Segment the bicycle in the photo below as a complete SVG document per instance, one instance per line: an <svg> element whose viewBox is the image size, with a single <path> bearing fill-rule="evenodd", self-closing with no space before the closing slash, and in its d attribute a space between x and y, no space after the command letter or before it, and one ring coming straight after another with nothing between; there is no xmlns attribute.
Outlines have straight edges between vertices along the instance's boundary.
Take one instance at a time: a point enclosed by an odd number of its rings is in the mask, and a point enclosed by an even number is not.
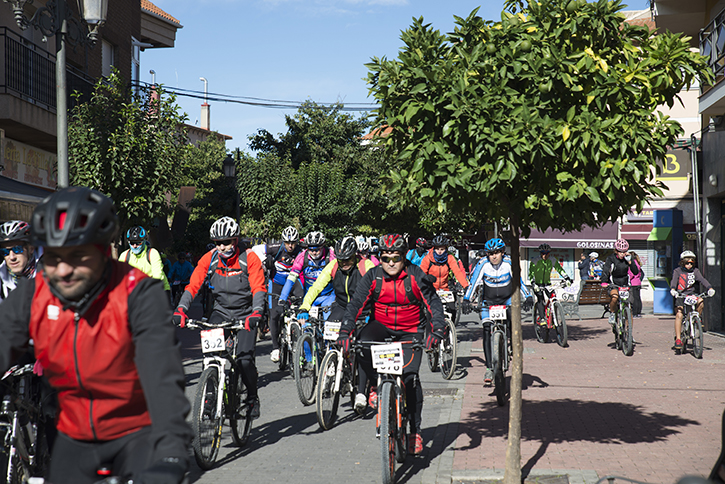
<svg viewBox="0 0 725 484"><path fill-rule="evenodd" d="M323 336L324 320L317 316L328 308L315 306L310 309L307 324L302 326L302 334L298 339L294 349L293 366L295 380L299 399L303 405L308 406L314 404L316 397L315 392L319 370L319 366L324 354L323 349L327 350Z"/></svg>
<svg viewBox="0 0 725 484"><path fill-rule="evenodd" d="M194 435L192 446L197 464L204 470L212 469L219 451L224 419L228 419L234 444L241 447L247 444L251 430L252 419L247 396L247 391L242 379L242 370L235 358L237 342L237 332L243 328L244 321L227 321L214 324L201 320L188 319L185 326L191 329L200 329L201 347L203 354L203 369L199 379L193 405L192 424ZM229 362L229 370L224 369ZM227 337L225 330L230 333Z"/></svg>
<svg viewBox="0 0 725 484"><path fill-rule="evenodd" d="M480 310L487 307L489 313L488 317L483 319L484 327L487 322L490 322L491 344L491 363L494 375L493 383L496 399L499 406L505 405L508 400L509 392L506 382L505 374L508 370L512 357L512 351L510 344L508 309L508 305L493 305L487 306L482 303L475 308L480 311Z"/></svg>
<svg viewBox="0 0 725 484"><path fill-rule="evenodd" d="M291 362L293 358L295 345L301 334L301 329L296 317L299 307L301 300L291 299L291 304L284 311L281 317L282 325L279 332L278 338L279 350L280 352L278 366L280 371L286 370L288 366L288 362Z"/></svg>
<svg viewBox="0 0 725 484"><path fill-rule="evenodd" d="M613 285L609 287L616 287L619 294L617 305L615 309L615 324L612 329L615 337L615 348L622 351L625 356L632 356L634 344L633 337L633 324L632 319L631 304L629 300L629 286L619 286Z"/></svg>
<svg viewBox="0 0 725 484"><path fill-rule="evenodd" d="M535 293L540 292L543 294L544 301L544 313L545 323L540 325L540 317L537 316L534 310L534 327L537 340L541 343L548 343L550 330L554 327L557 338L557 343L562 347L567 347L568 333L564 312L555 290L562 287L568 287L568 283L560 281L560 282L546 286L539 286L534 283Z"/></svg>
<svg viewBox="0 0 725 484"><path fill-rule="evenodd" d="M406 398L405 385L402 377L403 363L403 344L409 344L414 350L423 350L424 344L419 341L391 342L392 340L387 340L383 342L352 342L351 346L356 353L360 354L366 346L370 346L373 366L377 372L378 406L376 420L376 434L381 443L382 469L382 478L383 484L395 484L395 464L404 462L408 453L407 431L408 425L408 411L406 405Z"/></svg>
<svg viewBox="0 0 725 484"><path fill-rule="evenodd" d="M437 349L427 352L428 362L429 369L433 372L440 370L444 379L450 380L455 373L457 358L457 333L452 313L448 309L448 303L452 303L456 299L452 291L437 290L437 293L440 298L443 305L445 320L445 326L443 331L444 337L438 346ZM456 318L460 318L461 308L459 307L456 312ZM461 300L460 296L457 300Z"/></svg>
<svg viewBox="0 0 725 484"><path fill-rule="evenodd" d="M687 349L687 341L692 339L692 350L693 356L698 359L702 359L703 349L703 338L702 323L700 315L696 308L697 305L700 300L709 297L706 292L698 295L688 295L678 292L676 298L684 298L684 312L682 322L680 338L682 342L682 347L681 354L685 353Z"/></svg>
<svg viewBox="0 0 725 484"><path fill-rule="evenodd" d="M16 365L7 370L0 380L5 388L5 392L0 409L0 429L3 445L0 452L1 470L7 484L25 483L32 477L39 477L44 475L50 463L50 452L45 432L45 418L42 411L42 399L40 389L40 378L34 375L34 363L23 365Z"/></svg>

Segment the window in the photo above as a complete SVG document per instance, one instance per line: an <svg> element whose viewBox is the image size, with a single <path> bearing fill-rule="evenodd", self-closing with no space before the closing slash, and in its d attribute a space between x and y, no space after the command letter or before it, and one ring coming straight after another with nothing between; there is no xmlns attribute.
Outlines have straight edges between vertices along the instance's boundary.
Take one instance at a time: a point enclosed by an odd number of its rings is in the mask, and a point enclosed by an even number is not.
<svg viewBox="0 0 725 484"><path fill-rule="evenodd" d="M115 65L115 61L116 49L114 45L104 39L102 42L102 75L105 77L109 77L111 73L111 67Z"/></svg>

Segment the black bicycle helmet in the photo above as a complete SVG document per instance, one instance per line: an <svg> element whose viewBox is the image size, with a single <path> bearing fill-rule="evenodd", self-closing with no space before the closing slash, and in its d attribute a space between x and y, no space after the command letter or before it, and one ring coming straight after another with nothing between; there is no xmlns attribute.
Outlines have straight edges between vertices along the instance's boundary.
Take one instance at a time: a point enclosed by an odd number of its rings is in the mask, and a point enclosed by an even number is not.
<svg viewBox="0 0 725 484"><path fill-rule="evenodd" d="M128 242L142 242L146 240L147 236L147 232L143 227L139 226L135 226L127 231L126 236Z"/></svg>
<svg viewBox="0 0 725 484"><path fill-rule="evenodd" d="M37 246L56 247L75 246L91 244L109 245L117 235L119 224L114 205L111 199L98 191L85 187L67 187L45 198L35 209L33 213L31 227L31 243Z"/></svg>
<svg viewBox="0 0 725 484"><path fill-rule="evenodd" d="M13 220L3 223L0 227L0 242L17 241L29 241L30 235L30 225L26 222L18 220Z"/></svg>
<svg viewBox="0 0 725 484"><path fill-rule="evenodd" d="M408 248L407 243L401 234L389 234L382 237L379 242L379 247L381 252L386 251L390 252L395 251L403 253L403 254L407 252Z"/></svg>
<svg viewBox="0 0 725 484"><path fill-rule="evenodd" d="M539 251L547 253L551 251L551 249L550 245L546 243L542 243L538 248Z"/></svg>
<svg viewBox="0 0 725 484"><path fill-rule="evenodd" d="M352 258L356 255L357 251L357 244L354 238L349 236L344 238L337 242L334 249L336 258L340 260L348 260Z"/></svg>
<svg viewBox="0 0 725 484"><path fill-rule="evenodd" d="M450 244L450 242L448 238L442 235L438 235L433 238L432 242L432 246L435 247L445 247L447 248Z"/></svg>

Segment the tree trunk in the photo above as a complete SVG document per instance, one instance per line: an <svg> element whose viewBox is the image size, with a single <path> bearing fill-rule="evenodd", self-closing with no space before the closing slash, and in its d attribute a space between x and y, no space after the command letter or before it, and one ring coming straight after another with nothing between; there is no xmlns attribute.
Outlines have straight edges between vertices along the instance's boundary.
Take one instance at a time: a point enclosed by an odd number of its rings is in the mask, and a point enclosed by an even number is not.
<svg viewBox="0 0 725 484"><path fill-rule="evenodd" d="M509 408L509 423L504 482L506 484L521 484L521 437L522 403L523 348L521 316L520 265L519 248L519 223L517 215L512 214L510 219L511 237L510 243L514 290L512 298L512 357Z"/></svg>

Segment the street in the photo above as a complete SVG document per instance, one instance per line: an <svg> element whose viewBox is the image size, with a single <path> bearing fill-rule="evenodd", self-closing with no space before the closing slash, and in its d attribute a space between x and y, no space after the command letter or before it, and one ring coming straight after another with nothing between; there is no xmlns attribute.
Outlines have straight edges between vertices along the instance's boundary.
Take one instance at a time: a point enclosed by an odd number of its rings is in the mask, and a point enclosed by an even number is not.
<svg viewBox="0 0 725 484"><path fill-rule="evenodd" d="M672 317L647 315L635 321L635 353L629 358L613 348L611 333L597 306L582 312L583 321L569 321L570 347L561 349L555 342L537 343L530 323L524 322L524 398L522 434L522 466L526 476L560 476L556 482L591 483L611 473L651 483L673 483L684 474L707 475L720 450L720 419L725 403L725 382L722 377L725 338L706 333L704 358L698 361L689 354L675 356L671 349ZM322 432L317 422L314 405L306 407L299 402L293 377L289 372L279 372L269 358L272 343L267 338L257 345L257 361L260 377L261 418L255 421L249 443L243 448L234 447L226 425L216 468L205 472L192 465L191 483L273 482L317 483L341 478L353 482L381 482L381 446L375 435L374 414L370 411L362 418L354 414L349 399L342 400L334 428ZM398 482L419 483L481 482L503 476L509 406L497 407L491 388L481 386L484 370L478 319L468 314L459 325L458 371L451 381L446 381L437 373L431 373L424 362L419 373L425 393L422 433L425 447L423 455L408 460L397 472ZM182 341L188 396L192 400L200 369L197 331L177 330Z"/></svg>

